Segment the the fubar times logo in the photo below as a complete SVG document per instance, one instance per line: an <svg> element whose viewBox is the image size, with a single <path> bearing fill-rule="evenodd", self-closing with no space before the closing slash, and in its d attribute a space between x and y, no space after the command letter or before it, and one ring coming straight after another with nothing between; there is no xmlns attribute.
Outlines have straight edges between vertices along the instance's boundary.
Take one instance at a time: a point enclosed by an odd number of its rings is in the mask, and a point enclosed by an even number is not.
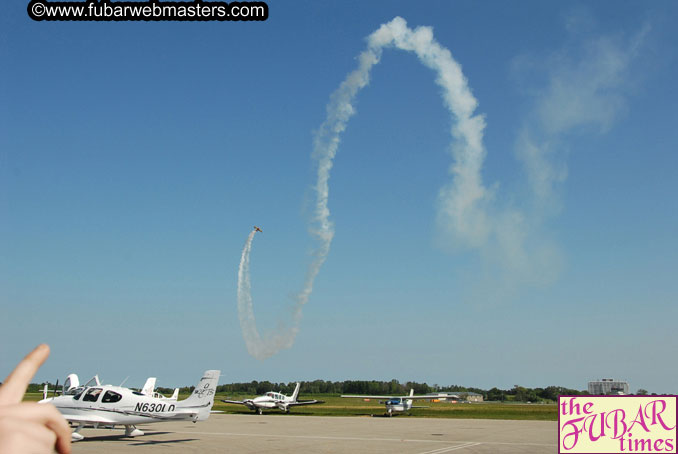
<svg viewBox="0 0 678 454"><path fill-rule="evenodd" d="M559 396L559 444L558 453L594 454L643 453L677 453L677 432L676 425L678 406L678 396Z"/></svg>

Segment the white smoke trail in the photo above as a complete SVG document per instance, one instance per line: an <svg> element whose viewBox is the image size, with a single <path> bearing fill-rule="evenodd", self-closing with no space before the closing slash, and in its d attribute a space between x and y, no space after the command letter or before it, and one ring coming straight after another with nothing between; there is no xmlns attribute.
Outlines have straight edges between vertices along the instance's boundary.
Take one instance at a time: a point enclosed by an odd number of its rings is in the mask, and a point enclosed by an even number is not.
<svg viewBox="0 0 678 454"><path fill-rule="evenodd" d="M331 97L327 109L327 116L315 136L313 157L317 164L316 198L310 230L317 243L302 289L295 299L292 328L278 330L265 340L261 338L256 328L250 291L249 258L254 231L250 235L243 251L239 272L238 303L241 324L248 351L257 358L263 359L292 346L300 325L303 306L308 302L315 279L327 257L334 234L328 206L330 173L342 134L355 111L353 104L357 93L369 84L371 68L379 63L384 48L393 47L416 54L420 61L436 73L436 84L441 87L443 101L451 116L451 181L441 189L439 196L438 220L453 248L463 246L476 249L494 273L490 290L490 300L503 297L523 284L542 285L555 279L561 260L558 247L540 233L540 220L548 207L554 205L553 187L566 179L567 169L557 161L558 136L583 126L598 125L603 130L608 129L625 102L618 89L623 87L624 75L649 29L645 27L624 47L609 39L600 40L581 63L555 65L558 71L550 75L551 84L537 105L530 123L538 126L523 129L517 142L518 156L525 166L533 194L538 201L535 213L521 211L509 204L499 209L494 192L483 184L481 170L486 154L483 144L484 117L474 114L477 103L458 64L449 51L435 41L431 27L408 28L404 19L397 17L367 37L367 48L359 55L357 68L349 73Z"/></svg>
<svg viewBox="0 0 678 454"><path fill-rule="evenodd" d="M254 357L260 359L264 359L273 355L283 348L290 348L298 330L298 324L294 326L291 330L286 330L281 328L276 332L263 339L257 330L253 307L251 292L250 271L250 256L252 245L256 230L252 230L247 239L242 252L238 275L238 284L237 293L239 318L244 339L245 339L248 351Z"/></svg>
<svg viewBox="0 0 678 454"><path fill-rule="evenodd" d="M452 154L454 161L450 169L454 180L441 191L441 214L456 242L478 246L485 242L490 230L485 206L492 194L482 183L481 170L485 152L482 142L485 123L483 116L473 114L477 105L459 65L448 50L436 42L430 27L408 28L405 19L397 17L369 35L367 49L360 54L357 68L350 73L331 96L326 119L315 136L313 157L317 162L316 200L310 230L317 243L301 292L297 295L293 311L293 326L265 340L261 338L256 328L250 291L249 258L254 231L250 234L243 250L238 277L238 306L241 325L249 353L259 359L264 359L292 345L298 331L304 305L308 302L316 277L327 257L334 234L328 205L330 173L343 131L355 112L353 102L357 93L369 83L370 70L379 62L384 47L393 47L415 53L422 63L436 72L436 82L442 89L442 98L452 117Z"/></svg>

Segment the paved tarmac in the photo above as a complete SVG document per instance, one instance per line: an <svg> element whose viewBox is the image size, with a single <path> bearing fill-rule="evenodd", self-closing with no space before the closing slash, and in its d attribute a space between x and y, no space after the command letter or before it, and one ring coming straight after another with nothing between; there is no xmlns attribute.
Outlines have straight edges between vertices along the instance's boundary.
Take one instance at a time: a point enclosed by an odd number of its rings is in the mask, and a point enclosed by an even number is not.
<svg viewBox="0 0 678 454"><path fill-rule="evenodd" d="M85 440L74 443L73 454L158 453L302 453L352 454L357 453L378 454L385 453L422 454L439 454L451 452L483 454L510 454L555 453L557 449L557 426L556 422L528 421L478 420L388 417L329 417L282 415L236 415L214 414L206 421L195 424L188 422L170 422L139 427L146 432L144 436L133 438L124 437L124 429L82 429Z"/></svg>

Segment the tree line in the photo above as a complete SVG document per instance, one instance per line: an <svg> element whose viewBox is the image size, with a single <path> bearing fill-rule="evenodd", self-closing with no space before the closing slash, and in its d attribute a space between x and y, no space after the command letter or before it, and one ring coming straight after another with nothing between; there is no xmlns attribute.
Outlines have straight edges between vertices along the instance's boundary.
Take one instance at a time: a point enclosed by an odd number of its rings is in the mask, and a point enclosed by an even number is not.
<svg viewBox="0 0 678 454"><path fill-rule="evenodd" d="M394 379L390 381L363 380L327 381L323 380L301 381L300 394L354 394L377 395L407 395L413 388L415 394L426 394L438 392L473 393L482 395L485 401L545 402L557 401L559 395L587 395L588 391L582 391L559 386L550 386L543 388L529 388L516 385L510 389L501 389L494 387L488 390L457 385L443 386L412 382L401 383ZM297 382L279 383L267 381L253 381L238 383L225 384L217 386L217 392L224 394L237 394L260 395L270 391L280 392L289 396L293 392ZM45 383L37 384L33 383L28 386L28 392L41 392ZM157 387L156 391L166 395L172 395L173 388ZM180 388L180 394L188 394L194 390L194 386ZM640 388L636 394L650 394L645 390ZM54 389L54 384L48 384L50 395Z"/></svg>
<svg viewBox="0 0 678 454"><path fill-rule="evenodd" d="M528 388L517 385L510 389L500 389L495 387L488 390L457 385L443 386L414 382L401 383L396 379L389 381L364 380L329 381L319 380L301 382L300 394L335 394L396 395L407 395L412 388L415 394L426 394L438 392L473 393L482 395L485 401L518 401L522 402L557 401L558 395L580 395L587 394L587 392L558 386L549 386L545 388ZM270 391L274 391L289 395L294 391L296 382L284 383L250 381L250 382L225 384L218 386L217 393L259 395ZM171 388L161 392L172 392Z"/></svg>

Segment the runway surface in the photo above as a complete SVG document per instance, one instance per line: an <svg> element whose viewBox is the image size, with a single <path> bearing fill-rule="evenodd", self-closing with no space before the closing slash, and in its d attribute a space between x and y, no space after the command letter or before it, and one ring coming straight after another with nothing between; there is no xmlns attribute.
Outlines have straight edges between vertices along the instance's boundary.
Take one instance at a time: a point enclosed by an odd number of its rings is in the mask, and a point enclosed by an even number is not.
<svg viewBox="0 0 678 454"><path fill-rule="evenodd" d="M551 453L557 452L557 423L540 421L473 420L392 417L329 417L282 415L234 415L214 414L206 421L195 424L188 422L175 422L155 424L140 427L147 435L134 438L124 437L124 430L85 429L80 432L87 438L73 445L73 454L96 453L116 454L121 453L316 453L341 454L368 453L440 454L454 452L459 454L486 453L512 454Z"/></svg>

